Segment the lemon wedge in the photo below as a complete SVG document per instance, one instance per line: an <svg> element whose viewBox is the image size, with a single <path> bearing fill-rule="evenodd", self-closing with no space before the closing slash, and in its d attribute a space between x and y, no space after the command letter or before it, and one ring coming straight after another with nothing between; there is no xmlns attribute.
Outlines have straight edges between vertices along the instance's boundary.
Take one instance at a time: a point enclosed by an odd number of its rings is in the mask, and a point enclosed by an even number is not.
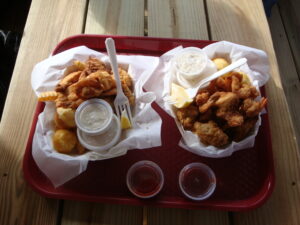
<svg viewBox="0 0 300 225"><path fill-rule="evenodd" d="M188 93L186 92L185 88L174 83L172 83L171 90L171 99L176 103L172 104L177 108L184 108L188 106L192 103L193 99L189 97Z"/></svg>
<svg viewBox="0 0 300 225"><path fill-rule="evenodd" d="M251 84L251 82L247 74L243 72L240 72L238 73L242 75L242 83L245 84Z"/></svg>
<svg viewBox="0 0 300 225"><path fill-rule="evenodd" d="M129 119L125 110L123 110L121 116L121 128L123 129L127 129L131 128L131 124Z"/></svg>

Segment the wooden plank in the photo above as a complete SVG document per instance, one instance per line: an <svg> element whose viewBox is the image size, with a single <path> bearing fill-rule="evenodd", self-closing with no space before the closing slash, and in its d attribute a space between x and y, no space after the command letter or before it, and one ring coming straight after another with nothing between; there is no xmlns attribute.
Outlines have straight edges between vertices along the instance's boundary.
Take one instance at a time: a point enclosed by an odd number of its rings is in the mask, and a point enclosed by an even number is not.
<svg viewBox="0 0 300 225"><path fill-rule="evenodd" d="M121 35L144 36L144 1L138 0L111 0L90 0L88 10L86 22L85 33L90 34L116 34Z"/></svg>
<svg viewBox="0 0 300 225"><path fill-rule="evenodd" d="M279 11L278 7L277 5L273 7L271 16L268 20L273 40L274 47L277 57L278 64L279 66L281 79L287 100L289 107L298 143L298 146L300 146L300 119L298 115L300 114L300 105L295 103L299 102L300 96L300 81L292 54L291 49L288 38L283 25Z"/></svg>
<svg viewBox="0 0 300 225"><path fill-rule="evenodd" d="M148 0L147 8L148 20L148 36L167 37L181 38L196 39L200 39L207 40L208 36L206 20L204 4L204 0L190 0L186 1L176 0L165 1L155 0Z"/></svg>
<svg viewBox="0 0 300 225"><path fill-rule="evenodd" d="M299 78L300 76L300 35L299 31L300 27L300 16L299 12L300 6L300 1L298 0L279 0L278 3L280 11L281 16L287 33L287 35L291 48L295 62L298 74Z"/></svg>
<svg viewBox="0 0 300 225"><path fill-rule="evenodd" d="M237 224L286 224L293 225L300 224L299 212L300 206L299 198L300 194L299 177L300 168L298 151L291 119L282 86L270 33L261 0L242 0L238 1L232 0L225 1L221 0L212 0L207 1L212 40L226 40L262 49L268 53L271 70L271 78L266 86L268 98L268 110L270 122L275 166L276 172L276 184L274 192L270 199L265 205L258 209L247 213L234 213L234 223Z"/></svg>
<svg viewBox="0 0 300 225"><path fill-rule="evenodd" d="M107 225L105 224L114 225L142 225L142 208L140 207L120 205L99 204L95 203L86 203L82 202L80 203L72 201L65 201L65 209L62 221L61 225L89 225L100 224Z"/></svg>
<svg viewBox="0 0 300 225"><path fill-rule="evenodd" d="M182 1L178 0L170 1L148 0L147 12L148 18L148 36L168 37L181 38L200 39L204 40L209 38L207 27L204 4L204 1L193 1L195 0ZM199 224L201 220L201 224L229 224L227 212L219 212L196 210L150 208L147 211L147 220L149 225L164 224Z"/></svg>
<svg viewBox="0 0 300 225"><path fill-rule="evenodd" d="M179 225L183 225L187 224L191 225L195 225L202 224L200 225L222 224L229 224L227 221L227 215L224 211L224 213L218 213L213 211L201 210L191 210L177 209L173 209L165 208L165 209L150 207L152 208L148 208L148 225L162 225L166 224Z"/></svg>
<svg viewBox="0 0 300 225"><path fill-rule="evenodd" d="M90 0L89 3L86 21L85 33L121 35L135 35L139 36L144 35L144 1L136 0L115 0L111 1L107 0ZM132 225L137 224L141 224L143 219L143 207L138 207L119 205L113 205L92 203L88 203L69 201L65 201L62 219L62 225L104 224L116 225L123 224L128 224Z"/></svg>
<svg viewBox="0 0 300 225"><path fill-rule="evenodd" d="M56 218L58 206L58 200L49 200L38 195L29 188L22 175L22 160L37 100L31 89L30 80L31 72L34 65L48 56L59 41L68 36L81 32L83 24L83 19L86 2L85 0L74 1L62 0L33 0L31 6L15 67L11 81L0 127L0 141L1 145L0 158L0 224L56 224ZM65 13L67 7L69 13Z"/></svg>

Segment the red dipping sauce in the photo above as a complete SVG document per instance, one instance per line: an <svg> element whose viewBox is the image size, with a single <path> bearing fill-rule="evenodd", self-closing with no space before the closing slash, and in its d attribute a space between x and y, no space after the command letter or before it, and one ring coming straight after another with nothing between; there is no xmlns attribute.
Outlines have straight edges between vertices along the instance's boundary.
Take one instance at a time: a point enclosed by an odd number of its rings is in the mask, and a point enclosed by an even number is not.
<svg viewBox="0 0 300 225"><path fill-rule="evenodd" d="M199 163L193 163L186 165L181 171L179 177L179 183L181 190L182 191L184 195L193 200L202 200L206 199L211 196L215 189L216 185L216 180L214 172L207 166L205 164Z"/></svg>
<svg viewBox="0 0 300 225"><path fill-rule="evenodd" d="M159 166L153 162L144 160L146 161L140 161L132 165L130 169L128 170L127 175L127 185L129 189L132 193L138 197L143 198L149 198L155 196L161 190L163 186L164 180L163 174Z"/></svg>

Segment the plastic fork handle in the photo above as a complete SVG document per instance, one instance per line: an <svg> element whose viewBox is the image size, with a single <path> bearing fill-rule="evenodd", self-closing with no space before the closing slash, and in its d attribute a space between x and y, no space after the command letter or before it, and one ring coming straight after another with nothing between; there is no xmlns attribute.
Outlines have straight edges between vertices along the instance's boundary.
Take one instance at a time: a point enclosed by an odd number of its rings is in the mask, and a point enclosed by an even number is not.
<svg viewBox="0 0 300 225"><path fill-rule="evenodd" d="M239 67L247 62L247 60L246 58L242 58L224 68L218 71L211 76L210 76L202 81L201 83L200 81L199 87L200 87L206 83L217 78L222 75L227 73Z"/></svg>
<svg viewBox="0 0 300 225"><path fill-rule="evenodd" d="M123 93L123 92L122 88L119 74L118 70L118 66L116 56L116 52L114 40L111 38L107 38L105 41L106 48L107 50L111 65L116 82L117 89L117 93Z"/></svg>

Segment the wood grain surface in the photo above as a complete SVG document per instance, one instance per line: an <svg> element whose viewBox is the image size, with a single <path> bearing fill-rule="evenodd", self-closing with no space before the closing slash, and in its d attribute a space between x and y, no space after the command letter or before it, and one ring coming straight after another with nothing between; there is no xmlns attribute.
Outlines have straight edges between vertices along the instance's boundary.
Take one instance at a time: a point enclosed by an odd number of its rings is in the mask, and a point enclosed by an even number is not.
<svg viewBox="0 0 300 225"><path fill-rule="evenodd" d="M206 19L205 9L203 0L190 0L186 1L176 0L165 1L155 0L148 0L147 3L148 26L147 27L148 32L148 36L165 37L183 38L190 39L197 39L208 40L208 33Z"/></svg>
<svg viewBox="0 0 300 225"><path fill-rule="evenodd" d="M291 51L293 55L295 62L298 74L299 80L300 78L300 35L299 31L300 27L300 16L299 12L300 6L300 1L298 0L279 0L278 3L282 20L284 25L287 32L287 36L291 47Z"/></svg>
<svg viewBox="0 0 300 225"><path fill-rule="evenodd" d="M31 6L10 87L0 127L0 224L60 224L69 225L98 224L131 224L155 225L166 224L206 224L233 224L237 225L268 224L276 225L283 224L295 225L300 223L300 175L299 152L297 148L292 122L283 89L285 87L290 98L294 98L292 90L295 69L288 67L287 61L293 56L283 48L287 45L287 40L283 38L282 45L276 47L281 54L279 58L286 57L286 61L281 62L287 76L282 85L267 21L263 9L262 0L226 0L189 0L185 1L177 0L60 0L32 0ZM276 174L276 185L275 190L269 201L260 208L249 212L228 214L227 212L198 210L168 209L105 204L50 200L40 196L32 191L25 182L22 173L22 160L37 99L30 87L30 76L34 65L48 56L59 41L68 36L82 32L92 34L145 35L161 37L170 37L200 39L226 40L265 50L269 57L271 78L267 85L268 107L271 128ZM275 33L276 38L281 38L282 26ZM279 22L275 18L273 23Z"/></svg>
<svg viewBox="0 0 300 225"><path fill-rule="evenodd" d="M294 58L293 59L292 47L289 42L282 19L279 9L277 5L275 5L272 10L272 15L268 20L272 36L275 51L277 56L277 60L279 67L281 80L284 90L287 101L289 107L297 141L299 147L300 145L300 116L299 118L300 110L300 104L296 104L300 102L300 80L297 71Z"/></svg>
<svg viewBox="0 0 300 225"><path fill-rule="evenodd" d="M226 1L226 5L223 0L212 0L208 2L208 12L211 28L211 35L213 40L226 40L258 48L266 51L269 57L271 78L266 85L268 100L268 110L270 122L273 149L276 174L276 184L274 192L270 199L263 207L248 213L234 213L234 220L235 224L286 224L293 225L300 224L300 220L299 216L300 210L300 204L299 200L300 194L299 178L300 173L299 156L291 119L281 82L271 38L266 18L262 6L262 2L258 0L254 1L242 0L238 2L233 0ZM251 14L252 16L245 16Z"/></svg>
<svg viewBox="0 0 300 225"><path fill-rule="evenodd" d="M114 225L112 224L121 225L141 225L143 217L142 207L121 205L115 205L95 203L89 203L70 201L65 201L64 206L64 210L62 219L61 224L64 225L93 225L100 224L107 225L105 224Z"/></svg>
<svg viewBox="0 0 300 225"><path fill-rule="evenodd" d="M227 212L220 212L204 210L193 210L181 209L159 208L151 207L147 209L147 225L163 225L167 224L178 225L199 225L197 224L205 225L209 225L230 224L228 218Z"/></svg>
<svg viewBox="0 0 300 225"><path fill-rule="evenodd" d="M30 83L30 78L33 67L36 63L48 57L52 50L59 41L68 36L81 32L84 20L85 0L74 1L62 0L33 0L31 5L14 71L7 97L2 119L0 125L0 224L6 225L11 224L56 224L57 210L57 200L50 200L40 196L32 191L28 186L23 177L22 170L22 160L37 100L32 90ZM69 8L69 14L64 10Z"/></svg>
<svg viewBox="0 0 300 225"><path fill-rule="evenodd" d="M86 21L85 29L84 33L89 34L111 34L120 35L143 36L144 34L144 1L138 0L121 0L123 1L115 0L112 1L108 0L90 0L89 3Z"/></svg>

